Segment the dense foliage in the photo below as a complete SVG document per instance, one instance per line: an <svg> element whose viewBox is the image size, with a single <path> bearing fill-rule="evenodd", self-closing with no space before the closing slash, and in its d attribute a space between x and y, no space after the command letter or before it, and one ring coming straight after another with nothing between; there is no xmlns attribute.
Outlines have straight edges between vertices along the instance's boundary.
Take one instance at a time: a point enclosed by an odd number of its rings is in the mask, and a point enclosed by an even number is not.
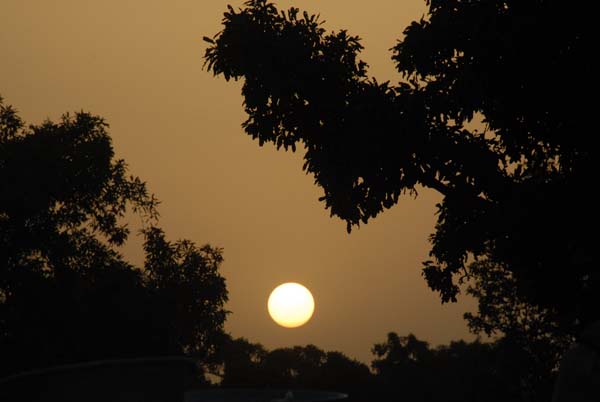
<svg viewBox="0 0 600 402"><path fill-rule="evenodd" d="M157 202L140 179L128 175L124 161L115 159L106 123L99 117L83 112L65 116L57 123L47 121L39 125L26 126L12 107L4 105L0 100L0 356L0 375L63 363L109 358L188 353L209 364L218 340L222 338L226 312L223 307L227 297L225 283L218 271L222 258L221 250L207 246L199 248L189 241L168 242L161 228L157 228ZM137 214L143 222L145 261L143 267L136 267L126 261L118 250L130 233L124 219L127 212Z"/></svg>
<svg viewBox="0 0 600 402"><path fill-rule="evenodd" d="M256 387L269 386L275 387L331 389L348 392L353 389L359 389L369 384L371 379L371 373L366 365L350 358L339 352L326 352L313 345L297 346L286 348L280 348L268 351L260 344L254 344L243 338L232 339L228 338L222 349L221 357L222 365L220 374L222 378L221 385L228 387L252 386Z"/></svg>
<svg viewBox="0 0 600 402"><path fill-rule="evenodd" d="M593 102L588 101L588 85L572 77L592 77L592 15L557 2L510 0L430 0L426 17L410 24L392 51L399 75L399 84L381 83L368 76L366 63L359 59L360 39L344 31L327 32L317 17L294 8L282 12L265 0L250 0L239 11L229 7L223 18L223 31L205 41L210 43L205 55L206 67L216 75L244 80L242 92L248 118L242 127L261 144L272 143L278 148L295 150L299 145L304 153L304 169L315 176L315 181L323 190L326 209L347 222L348 230L393 206L404 193L416 195L419 186L435 189L444 196L438 207L438 221L432 237L431 261L425 261L423 273L430 287L439 292L443 302L456 300L462 282L484 273L480 268L492 266L510 276L519 300L539 309L565 333L576 333L579 326L600 318L595 306L600 283L593 241L596 224L593 190L595 149L592 132ZM485 261L485 265L469 265L473 261ZM486 298L491 304L502 300Z"/></svg>
<svg viewBox="0 0 600 402"><path fill-rule="evenodd" d="M432 347L412 334L403 337L391 331L383 342L374 345L371 370L364 364L349 358L340 352L322 350L313 345L299 346L267 350L261 345L242 338L228 338L220 354L223 364L219 373L222 386L228 388L244 387L257 388L267 387L296 389L301 388L319 389L348 393L350 402L367 401L400 401L427 402L446 401L450 402L483 401L513 402L522 401L549 401L553 387L553 375L549 372L541 373L533 364L528 352L506 338L490 343L458 341L436 347Z"/></svg>

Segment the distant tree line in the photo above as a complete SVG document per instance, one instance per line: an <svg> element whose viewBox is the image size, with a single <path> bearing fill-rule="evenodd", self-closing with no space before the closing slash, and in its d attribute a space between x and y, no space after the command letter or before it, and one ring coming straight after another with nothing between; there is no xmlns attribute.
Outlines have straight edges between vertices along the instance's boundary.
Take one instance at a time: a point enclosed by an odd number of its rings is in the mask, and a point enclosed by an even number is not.
<svg viewBox="0 0 600 402"><path fill-rule="evenodd" d="M545 373L535 370L530 354L508 338L486 343L477 340L473 342L458 341L436 347L432 347L412 334L401 336L391 331L385 340L372 348L373 358L370 367L339 352L326 352L313 345L299 346L269 350L244 338L227 339L220 354L221 365L217 373L221 379L220 386L228 388L237 387L308 388L314 389L333 390L349 394L349 401L374 401L450 402L481 401L494 402L549 401L552 395L555 367L548 367Z"/></svg>

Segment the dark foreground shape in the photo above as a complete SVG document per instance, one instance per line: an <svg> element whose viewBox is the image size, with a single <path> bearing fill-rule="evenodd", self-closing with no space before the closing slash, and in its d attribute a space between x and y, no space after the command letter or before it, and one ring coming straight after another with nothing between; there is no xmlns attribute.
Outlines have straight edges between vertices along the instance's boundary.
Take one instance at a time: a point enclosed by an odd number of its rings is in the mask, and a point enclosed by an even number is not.
<svg viewBox="0 0 600 402"><path fill-rule="evenodd" d="M580 337L564 355L561 361L558 377L555 386L552 402L595 402L600 401L600 321L596 321L585 328Z"/></svg>
<svg viewBox="0 0 600 402"><path fill-rule="evenodd" d="M194 377L196 366L192 359L178 357L152 358L97 361L87 363L61 366L14 375L0 380L0 401L7 402L184 402L184 392Z"/></svg>
<svg viewBox="0 0 600 402"><path fill-rule="evenodd" d="M185 402L296 402L321 402L345 399L349 396L342 393L316 390L296 389L291 390L281 389L258 389L240 388L238 389L212 389L192 390L187 392L185 398Z"/></svg>

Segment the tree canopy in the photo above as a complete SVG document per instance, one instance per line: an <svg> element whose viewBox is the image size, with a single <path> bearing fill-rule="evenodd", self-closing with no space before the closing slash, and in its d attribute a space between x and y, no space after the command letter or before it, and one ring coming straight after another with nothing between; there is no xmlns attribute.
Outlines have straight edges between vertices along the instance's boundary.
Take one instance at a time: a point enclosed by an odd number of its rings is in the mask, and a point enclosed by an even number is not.
<svg viewBox="0 0 600 402"><path fill-rule="evenodd" d="M376 388L384 392L377 400L450 401L546 401L551 399L555 374L552 367L539 367L532 355L519 344L512 342L512 337L506 336L493 342L482 343L479 339L472 342L453 341L446 345L432 347L412 334L401 336L394 332L389 332L384 342L375 344L372 350L374 357L372 363Z"/></svg>
<svg viewBox="0 0 600 402"><path fill-rule="evenodd" d="M592 15L552 1L475 0L427 1L427 15L409 25L391 52L399 74L399 83L379 82L368 74L368 65L359 59L360 39L344 30L328 33L317 16L293 8L282 12L266 0L250 0L238 11L230 7L223 17L223 30L210 39L205 55L205 68L227 79L243 79L244 107L249 117L242 126L260 145L271 143L284 150L301 148L304 153L304 169L325 192L320 199L333 215L345 220L349 231L395 205L402 194L416 195L421 186L436 190L444 196L437 208L438 221L431 237L431 260L424 262L423 273L430 287L440 293L442 302L455 301L462 283L481 272L471 268L471 261L483 261L510 274L520 300L543 309L566 330L573 331L579 325L599 318L593 302L600 286L593 241L596 224L593 206L594 159L592 105L588 100L586 84L571 77L592 77Z"/></svg>
<svg viewBox="0 0 600 402"><path fill-rule="evenodd" d="M372 347L373 358L370 371L367 365L349 358L340 352L323 350L313 345L297 346L268 350L261 345L242 338L234 339L228 336L219 353L222 365L218 374L222 379L220 386L228 388L244 387L307 388L330 390L347 393L350 401L365 401L380 400L385 401L408 400L417 402L452 401L548 401L552 392L553 374L549 367L543 372L532 366L533 361L530 354L519 345L506 338L491 343L457 341L435 347L411 334L401 336L391 331L381 343L377 343Z"/></svg>
<svg viewBox="0 0 600 402"><path fill-rule="evenodd" d="M0 356L0 375L57 364L108 358L187 353L210 365L217 344L222 339L227 293L224 279L218 272L222 259L222 250L207 245L199 248L188 240L170 242L157 224L157 201L139 178L128 175L125 161L115 158L106 122L101 118L84 112L63 116L58 123L47 121L39 125L26 126L12 107L3 104L0 98ZM127 213L138 214L143 223L145 262L141 268L126 262L119 250L131 232L124 220Z"/></svg>
<svg viewBox="0 0 600 402"><path fill-rule="evenodd" d="M261 344L253 343L244 338L232 338L228 336L223 344L219 354L222 365L218 374L221 378L220 385L228 388L241 387L309 388L327 390L333 390L352 394L350 400L361 400L360 395L368 394L372 383L372 375L367 365L350 358L338 351L325 351L313 345L287 347L270 350L265 349Z"/></svg>

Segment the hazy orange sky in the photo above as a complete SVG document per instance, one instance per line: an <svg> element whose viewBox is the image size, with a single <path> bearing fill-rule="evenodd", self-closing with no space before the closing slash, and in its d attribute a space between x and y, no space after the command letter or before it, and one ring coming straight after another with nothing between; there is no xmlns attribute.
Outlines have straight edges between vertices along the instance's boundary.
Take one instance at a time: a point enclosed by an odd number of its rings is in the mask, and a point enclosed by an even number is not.
<svg viewBox="0 0 600 402"><path fill-rule="evenodd" d="M302 154L279 153L270 147L262 148L239 128L244 118L239 83L229 83L202 70L205 43L201 38L217 33L227 4L239 7L243 2L159 0L2 0L0 4L0 96L17 108L26 122L37 123L48 117L56 121L63 112L85 110L103 116L108 121L117 156L127 161L131 172L146 181L151 191L161 200L161 225L171 239L183 238L224 248L225 262L221 270L227 281L230 297L227 308L232 311L225 328L234 336L242 336L271 348L312 343L326 350L338 350L368 363L371 359L370 348L391 330L403 335L411 332L435 345L459 338L471 339L461 313L474 307L473 301L441 306L438 296L429 290L421 274L421 262L428 258L428 235L434 230L436 193L422 190L418 199L403 198L399 204L349 236L342 221L331 218L318 199L322 192L302 170ZM334 0L277 1L282 9L292 5L320 14L328 30L344 28L363 38L363 58L379 81L398 81L388 49L393 46L409 22L422 16L425 11L425 0L384 0L369 2ZM312 291L317 306L311 322L298 329L283 329L269 319L266 306L268 294L278 284L288 281L300 282ZM134 238L123 251L133 262L141 262L140 238Z"/></svg>

